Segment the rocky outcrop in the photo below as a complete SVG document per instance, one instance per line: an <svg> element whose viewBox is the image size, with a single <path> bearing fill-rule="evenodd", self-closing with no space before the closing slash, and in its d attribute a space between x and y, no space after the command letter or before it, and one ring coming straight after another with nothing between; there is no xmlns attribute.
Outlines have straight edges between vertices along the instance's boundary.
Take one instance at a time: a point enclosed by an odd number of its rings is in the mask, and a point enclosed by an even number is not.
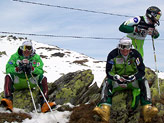
<svg viewBox="0 0 164 123"><path fill-rule="evenodd" d="M113 97L112 102L111 112L110 119L110 123L144 123L142 112L141 114L142 107L139 105L135 111L131 110L132 94L130 90L126 90L126 91L117 92ZM159 111L158 115L157 116L153 118L151 123L163 123L164 121L164 111L163 113L164 105L164 100L163 102L164 96L162 96L164 92L164 80L159 79L160 85L161 94L159 99L158 90L158 88L157 77L155 73L155 72L148 68L146 68L146 75L145 75L151 87L151 89L153 101L154 106L158 107ZM92 122L97 123L101 123L102 122L100 118L101 117L97 117L92 110L96 105L98 103L91 103L89 104L81 105L73 109L73 112L70 117L70 123L80 123L83 122L81 121L90 123ZM96 101L99 101L100 98L98 97ZM88 112L90 114L82 113L84 112ZM101 91L98 92L101 93Z"/></svg>
<svg viewBox="0 0 164 123"><path fill-rule="evenodd" d="M86 70L84 71L78 71L73 73L69 73L63 76L57 80L53 83L49 85L49 95L50 101L54 101L58 104L62 104L70 102L70 103L75 105L88 102L90 99L90 98L94 92L91 90L93 90L93 86L95 87L95 85L92 85L90 88L90 86L93 81L94 77L91 70ZM99 89L97 88L99 87L95 88L94 89Z"/></svg>
<svg viewBox="0 0 164 123"><path fill-rule="evenodd" d="M54 101L58 104L62 105L62 104L70 102L71 103L74 105L77 105L82 103L86 103L92 99L94 100L95 93L98 93L99 88L97 87L96 83L91 86L90 86L93 81L94 77L91 70L83 70L85 71L80 71L69 73L63 76L54 82L48 84L49 88L49 101ZM25 90L14 91L13 98L13 105L15 108L19 108L24 109L28 112L29 112L35 109L34 108L31 97L29 89L25 89ZM38 109L40 108L39 91L40 90L36 87L37 88L32 89L33 96L35 101L36 107ZM1 98L3 97L3 93L1 93ZM92 96L93 94L93 98Z"/></svg>
<svg viewBox="0 0 164 123"><path fill-rule="evenodd" d="M96 83L92 84L94 77L91 70L84 70L82 71L78 71L69 73L65 75L64 75L54 82L48 84L49 88L49 101L54 101L58 104L63 105L56 110L60 111L64 111L66 110L70 111L72 110L68 105L64 105L62 104L68 103L68 102L78 106L73 109L73 112L70 117L70 123L74 123L89 122L101 122L101 118L96 118L94 117L94 113L92 111L93 109L100 100L101 90L103 88L99 88ZM127 91L118 92L113 96L112 103L111 113L110 117L112 123L143 123L142 114L140 113L142 108L140 105L136 110L132 111L131 109L132 95L131 91L127 90ZM148 80L151 87L151 89L153 101L154 106L158 107L159 111L158 116L153 119L153 122L157 122L162 123L164 118L163 119L164 113L163 111L164 107L164 80L159 79L160 85L161 94L159 97L158 90L158 84L157 77L155 73L155 72L148 68L146 68L146 77ZM16 91L14 93L14 107L24 109L29 112L30 111L34 110L33 105L31 100L31 96L29 90L27 89L28 90ZM35 102L35 104L39 104L40 102L38 94L39 96L39 91L37 88L32 90ZM89 114L88 115L83 112L88 112ZM36 105L39 110L39 105Z"/></svg>

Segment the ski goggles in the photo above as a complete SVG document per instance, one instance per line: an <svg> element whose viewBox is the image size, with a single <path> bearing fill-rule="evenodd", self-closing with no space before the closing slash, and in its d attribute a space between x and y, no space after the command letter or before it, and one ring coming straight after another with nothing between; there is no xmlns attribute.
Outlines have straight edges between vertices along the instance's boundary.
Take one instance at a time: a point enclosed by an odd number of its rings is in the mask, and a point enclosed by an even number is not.
<svg viewBox="0 0 164 123"><path fill-rule="evenodd" d="M119 49L124 50L125 49L130 50L132 47L132 45L121 45L120 43L119 48Z"/></svg>
<svg viewBox="0 0 164 123"><path fill-rule="evenodd" d="M159 20L161 16L161 12L157 12L159 13L152 13L153 17L154 15L155 20L159 21L157 20Z"/></svg>
<svg viewBox="0 0 164 123"><path fill-rule="evenodd" d="M25 50L30 51L32 50L32 46L28 46L24 45L23 47L23 51L27 51Z"/></svg>
<svg viewBox="0 0 164 123"><path fill-rule="evenodd" d="M159 20L161 16L161 14L157 14L155 17L156 20Z"/></svg>

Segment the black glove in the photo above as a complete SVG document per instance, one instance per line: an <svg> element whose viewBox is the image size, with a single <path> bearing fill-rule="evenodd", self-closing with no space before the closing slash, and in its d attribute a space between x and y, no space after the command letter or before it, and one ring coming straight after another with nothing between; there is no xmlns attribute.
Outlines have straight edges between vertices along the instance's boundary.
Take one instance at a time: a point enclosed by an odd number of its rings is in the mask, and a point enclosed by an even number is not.
<svg viewBox="0 0 164 123"><path fill-rule="evenodd" d="M129 83L130 82L132 82L136 80L136 77L133 75L132 75L130 76L125 80Z"/></svg>
<svg viewBox="0 0 164 123"><path fill-rule="evenodd" d="M119 75L116 74L113 78L118 84L125 84L124 81L125 83L125 79L124 78L119 76Z"/></svg>
<svg viewBox="0 0 164 123"><path fill-rule="evenodd" d="M22 73L23 71L23 64L19 62L19 66L16 67L15 70L17 73Z"/></svg>
<svg viewBox="0 0 164 123"><path fill-rule="evenodd" d="M25 71L27 75L30 75L32 70L32 64L30 63L28 64L24 64L24 69L23 67L24 73Z"/></svg>

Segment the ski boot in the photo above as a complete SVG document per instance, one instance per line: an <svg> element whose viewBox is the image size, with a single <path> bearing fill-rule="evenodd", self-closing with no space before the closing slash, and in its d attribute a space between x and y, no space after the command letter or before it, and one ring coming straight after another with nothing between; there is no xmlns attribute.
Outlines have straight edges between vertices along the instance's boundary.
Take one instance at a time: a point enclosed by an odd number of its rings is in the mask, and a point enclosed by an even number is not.
<svg viewBox="0 0 164 123"><path fill-rule="evenodd" d="M153 117L158 113L158 109L157 108L152 106L149 104L143 106L143 111L144 121L147 122L151 122L152 118Z"/></svg>
<svg viewBox="0 0 164 123"><path fill-rule="evenodd" d="M48 112L50 110L49 107L50 105L51 109L56 107L56 103L54 102L48 102L49 106L48 106L46 102L42 105L41 110L41 112L44 113Z"/></svg>
<svg viewBox="0 0 164 123"><path fill-rule="evenodd" d="M10 110L12 113L13 109L13 105L11 100L6 98L4 98L1 100L1 104L7 109L5 110Z"/></svg>
<svg viewBox="0 0 164 123"><path fill-rule="evenodd" d="M99 106L101 107L96 106L93 110L95 113L99 115L102 119L102 121L109 122L110 112L110 106L108 105L103 104L101 105Z"/></svg>

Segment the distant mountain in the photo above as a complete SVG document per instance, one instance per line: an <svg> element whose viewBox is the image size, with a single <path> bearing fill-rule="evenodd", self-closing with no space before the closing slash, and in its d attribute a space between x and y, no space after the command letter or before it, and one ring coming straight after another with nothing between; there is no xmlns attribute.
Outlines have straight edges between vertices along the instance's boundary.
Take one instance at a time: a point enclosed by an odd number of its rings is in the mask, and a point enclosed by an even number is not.
<svg viewBox="0 0 164 123"><path fill-rule="evenodd" d="M94 79L93 83L96 82L97 82L98 86L100 86L105 76L105 62L103 61L99 61L95 59L90 57L83 54L78 53L73 51L60 48L59 47L41 43L35 42L37 41L32 41L33 43L34 48L36 49L36 53L40 55L41 56L44 63L44 71L45 71L44 75L48 78L48 82L53 82L63 75L68 73L70 72L74 72L78 70L82 70L91 69L94 75ZM11 35L9 36L0 36L0 92L3 91L4 81L5 74L5 70L6 64L12 54L16 52L18 48L22 43L22 42L27 39L20 37L16 37Z"/></svg>

